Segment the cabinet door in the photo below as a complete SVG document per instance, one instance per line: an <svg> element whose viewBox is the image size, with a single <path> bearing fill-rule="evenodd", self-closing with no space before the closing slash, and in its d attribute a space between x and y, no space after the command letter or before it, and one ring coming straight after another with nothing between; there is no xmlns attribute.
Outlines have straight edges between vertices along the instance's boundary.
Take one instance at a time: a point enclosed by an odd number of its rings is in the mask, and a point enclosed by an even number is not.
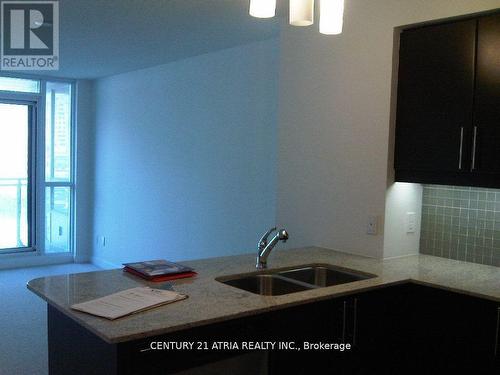
<svg viewBox="0 0 500 375"><path fill-rule="evenodd" d="M500 173L500 13L496 15L480 18L478 24L477 69L474 123L476 135L476 142L474 164L474 170L483 173Z"/></svg>
<svg viewBox="0 0 500 375"><path fill-rule="evenodd" d="M498 339L497 335L498 325L498 306L493 302L460 294L423 286L415 287L414 295L414 301L412 309L413 315L413 324L409 333L415 349L413 357L413 367L421 373L427 373L431 372L442 373L453 371L458 372L463 371L476 374L498 374L500 370L498 366L497 352Z"/></svg>
<svg viewBox="0 0 500 375"><path fill-rule="evenodd" d="M474 56L476 29L476 20L463 21L424 27L405 31L401 34L400 49L396 135L395 166L397 170L454 172L468 170L471 133L474 80Z"/></svg>
<svg viewBox="0 0 500 375"><path fill-rule="evenodd" d="M274 350L269 353L269 375L287 374L306 375L314 373L321 373L326 369L335 368L338 375L350 374L342 370L348 353L328 350L303 350L304 343L341 343L347 334L344 328L347 314L347 302L343 300L328 300L294 307L266 314L269 334L264 336L266 341L270 340L284 342L294 342L296 347L302 350Z"/></svg>
<svg viewBox="0 0 500 375"><path fill-rule="evenodd" d="M412 356L413 348L408 334L411 323L411 309L410 304L413 286L406 284L363 293L357 296L357 320L355 337L358 359L355 364L356 368L350 373L361 374L399 374L411 373L412 368L410 360Z"/></svg>

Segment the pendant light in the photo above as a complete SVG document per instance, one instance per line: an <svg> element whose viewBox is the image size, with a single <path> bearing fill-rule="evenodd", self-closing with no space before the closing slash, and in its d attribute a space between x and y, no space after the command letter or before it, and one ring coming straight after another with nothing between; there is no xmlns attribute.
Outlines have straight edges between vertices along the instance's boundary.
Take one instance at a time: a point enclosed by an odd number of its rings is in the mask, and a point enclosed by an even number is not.
<svg viewBox="0 0 500 375"><path fill-rule="evenodd" d="M249 14L254 17L259 18L271 18L275 16L276 10L276 0L250 0Z"/></svg>
<svg viewBox="0 0 500 375"><path fill-rule="evenodd" d="M344 0L320 0L320 17L319 32L323 34L330 35L342 34L343 24L344 4Z"/></svg>
<svg viewBox="0 0 500 375"><path fill-rule="evenodd" d="M296 26L308 26L314 24L314 0L290 0L290 17L289 21L291 25Z"/></svg>
<svg viewBox="0 0 500 375"><path fill-rule="evenodd" d="M344 0L320 0L320 4L319 8L320 12L319 32L328 35L337 35L342 33L343 27L344 5ZM289 0L289 23L294 26L308 26L314 24L314 10L315 4L314 0ZM276 8L277 0L250 0L250 5L249 12L251 16L259 18L273 18L276 14Z"/></svg>

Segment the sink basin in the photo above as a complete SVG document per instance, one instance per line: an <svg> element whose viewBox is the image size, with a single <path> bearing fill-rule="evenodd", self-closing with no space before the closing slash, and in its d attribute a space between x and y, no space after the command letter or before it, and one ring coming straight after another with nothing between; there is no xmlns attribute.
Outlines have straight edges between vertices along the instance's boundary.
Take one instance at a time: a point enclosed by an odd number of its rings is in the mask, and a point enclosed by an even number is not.
<svg viewBox="0 0 500 375"><path fill-rule="evenodd" d="M326 265L313 265L309 266L305 266L302 268L297 268L279 272L280 276L321 287L324 287L343 284L368 279L376 276L375 275L367 274L358 271L348 270Z"/></svg>
<svg viewBox="0 0 500 375"><path fill-rule="evenodd" d="M309 286L301 285L278 275L272 274L257 274L231 279L223 281L219 280L225 284L257 294L268 296L281 295L307 290L313 288L313 286Z"/></svg>
<svg viewBox="0 0 500 375"><path fill-rule="evenodd" d="M349 283L376 277L375 275L325 264L311 264L306 265L270 270L265 270L247 274L243 274L219 277L216 280L225 284L256 294L267 296L272 296L281 295L304 291L318 288Z"/></svg>

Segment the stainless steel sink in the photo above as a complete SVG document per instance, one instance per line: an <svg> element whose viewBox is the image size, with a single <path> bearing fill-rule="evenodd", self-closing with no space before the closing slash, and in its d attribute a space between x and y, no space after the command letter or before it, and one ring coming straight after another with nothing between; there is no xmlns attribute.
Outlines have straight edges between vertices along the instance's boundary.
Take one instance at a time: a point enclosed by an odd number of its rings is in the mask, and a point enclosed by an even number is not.
<svg viewBox="0 0 500 375"><path fill-rule="evenodd" d="M324 287L349 283L376 277L375 275L325 264L312 264L257 272L247 274L243 274L219 277L216 280L225 284L256 294L268 296L282 295Z"/></svg>
<svg viewBox="0 0 500 375"><path fill-rule="evenodd" d="M302 285L275 274L257 274L226 280L221 282L253 293L267 296L280 295L303 291L313 288L313 286Z"/></svg>
<svg viewBox="0 0 500 375"><path fill-rule="evenodd" d="M368 274L357 271L349 270L327 265L312 265L301 268L279 272L279 274L287 278L322 287L338 285L363 280L375 277L375 275Z"/></svg>

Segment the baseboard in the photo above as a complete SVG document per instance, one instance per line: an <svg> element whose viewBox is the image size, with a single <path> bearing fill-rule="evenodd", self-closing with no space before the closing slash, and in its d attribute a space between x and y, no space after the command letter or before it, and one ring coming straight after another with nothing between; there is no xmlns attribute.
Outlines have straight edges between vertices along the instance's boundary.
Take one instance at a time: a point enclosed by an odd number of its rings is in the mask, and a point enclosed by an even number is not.
<svg viewBox="0 0 500 375"><path fill-rule="evenodd" d="M120 268L123 266L120 264L116 264L103 259L99 257L93 257L95 256L91 257L91 263L103 269L113 269Z"/></svg>
<svg viewBox="0 0 500 375"><path fill-rule="evenodd" d="M91 263L91 257L87 255L82 256L76 255L75 254L74 261L76 263Z"/></svg>
<svg viewBox="0 0 500 375"><path fill-rule="evenodd" d="M31 267L62 264L74 263L74 258L72 254L61 254L45 255L23 254L16 255L9 256L7 255L0 257L0 269L9 269Z"/></svg>

